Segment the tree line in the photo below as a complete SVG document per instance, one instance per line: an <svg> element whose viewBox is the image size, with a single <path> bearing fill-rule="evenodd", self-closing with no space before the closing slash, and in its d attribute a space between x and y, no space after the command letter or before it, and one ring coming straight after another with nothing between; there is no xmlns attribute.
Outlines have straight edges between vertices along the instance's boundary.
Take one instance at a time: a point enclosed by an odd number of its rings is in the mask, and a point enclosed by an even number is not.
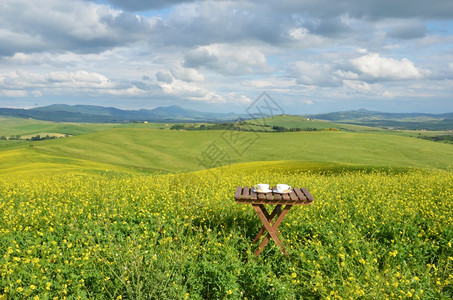
<svg viewBox="0 0 453 300"><path fill-rule="evenodd" d="M326 129L312 128L289 128L281 126L273 126L269 125L257 124L246 123L242 121L235 123L231 122L217 123L205 125L206 124L197 125L199 124L190 124L192 125L184 124L175 124L169 128L172 130L189 130L187 131L196 130L233 130L240 131L263 132L288 132L311 131L317 131L326 130ZM271 130L262 130L250 127L251 125L256 126L268 127ZM328 129L329 130L336 130L334 129Z"/></svg>
<svg viewBox="0 0 453 300"><path fill-rule="evenodd" d="M43 140L56 139L57 137L58 136L53 136L45 135L47 136L36 135L29 138L23 138L22 136L18 135L11 135L10 137L2 136L1 135L0 140L22 140L39 141ZM69 136L66 133L65 137Z"/></svg>

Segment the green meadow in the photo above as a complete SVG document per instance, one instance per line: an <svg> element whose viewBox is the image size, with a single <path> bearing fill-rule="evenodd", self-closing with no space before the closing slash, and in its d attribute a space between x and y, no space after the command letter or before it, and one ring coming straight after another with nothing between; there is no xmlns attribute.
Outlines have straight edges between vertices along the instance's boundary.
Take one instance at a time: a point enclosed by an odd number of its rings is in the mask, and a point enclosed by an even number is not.
<svg viewBox="0 0 453 300"><path fill-rule="evenodd" d="M168 124L158 123L134 123L120 124L98 123L64 123L45 121L30 119L23 119L8 117L4 117L0 116L0 136L4 136L8 137L12 135L22 135L46 134L44 133L52 134L52 133L72 135L78 135L120 127L125 128L160 128L164 129L168 127Z"/></svg>
<svg viewBox="0 0 453 300"><path fill-rule="evenodd" d="M310 128L321 129L336 129L355 132L371 131L375 132L382 131L380 128L363 126L359 125L343 124L320 120L308 119L304 117L291 115L282 115L269 118L265 118L256 120L250 120L245 123L257 126L255 125L260 125L265 124L271 126L281 126L287 128L297 128L306 129Z"/></svg>
<svg viewBox="0 0 453 300"><path fill-rule="evenodd" d="M293 132L252 132L217 130L198 131L168 130L169 124L72 124L47 122L32 120L2 119L0 123L1 135L7 136L16 134L24 136L51 132L70 135L69 137L40 141L1 141L0 145L2 161L1 176L16 172L23 173L23 169L29 169L30 174L39 173L41 168L47 166L52 170L65 172L68 168L85 169L89 172L97 170L114 170L132 172L185 172L249 162L290 161L295 165L314 164L342 167L387 168L437 168L446 169L452 165L453 150L451 145L437 143L390 132L386 134L379 130L370 133L370 128L353 126L356 131L333 131L329 130ZM274 123L290 128L297 127L299 117L286 116L281 118L275 118ZM223 158L209 164L203 162L212 145ZM331 128L330 122L327 126L323 124L319 129ZM41 163L39 168L32 167L37 163ZM301 124L312 122L304 119Z"/></svg>
<svg viewBox="0 0 453 300"><path fill-rule="evenodd" d="M271 119L252 121L254 128L263 128L262 124L292 128L316 128L316 131L289 132L209 130L170 130L171 124L94 124L60 123L0 117L0 136L65 135L58 138L38 141L7 139L0 142L0 299L429 299L451 299L453 295L453 145L416 138L419 134L439 134L435 132L393 131L368 127L307 120L292 116L279 116ZM261 182L306 187L315 198L314 205L292 208L279 228L289 257L282 255L272 240L257 259L253 254L258 244L251 243L262 224L250 205L236 204L233 198L236 186L252 186Z"/></svg>

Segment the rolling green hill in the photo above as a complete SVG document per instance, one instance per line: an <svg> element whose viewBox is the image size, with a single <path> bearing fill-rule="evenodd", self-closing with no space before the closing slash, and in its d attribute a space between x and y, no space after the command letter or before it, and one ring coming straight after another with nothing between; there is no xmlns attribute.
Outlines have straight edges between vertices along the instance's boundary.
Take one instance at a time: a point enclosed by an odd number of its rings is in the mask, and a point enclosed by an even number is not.
<svg viewBox="0 0 453 300"><path fill-rule="evenodd" d="M264 125L268 127L276 126L280 126L288 129L293 128L308 129L312 128L313 129L321 130L330 129L338 129L340 130L357 132L362 131L382 131L382 129L380 128L365 126L348 124L336 123L327 121L308 118L300 116L292 115L279 115L271 118L267 118L252 120L245 121L245 123L254 126L262 126Z"/></svg>
<svg viewBox="0 0 453 300"><path fill-rule="evenodd" d="M4 117L0 116L0 136L22 135L39 134L44 132L64 134L73 135L82 134L112 128L116 125L110 124L94 124L72 123L66 123L46 121L9 117Z"/></svg>
<svg viewBox="0 0 453 300"><path fill-rule="evenodd" d="M364 109L360 109L358 110L344 111L313 115L307 117L318 119L327 120L332 122L353 124L386 128L391 128L413 130L419 130L423 129L428 130L453 130L453 113L436 114L420 113L390 113L371 111Z"/></svg>
<svg viewBox="0 0 453 300"><path fill-rule="evenodd" d="M19 136L47 133L54 133L72 135L78 135L115 128L145 128L168 129L170 128L169 124L161 123L127 123L123 124L111 123L79 123L43 121L39 120L8 117L4 117L0 116L0 136L8 137L14 135L21 135Z"/></svg>
<svg viewBox="0 0 453 300"><path fill-rule="evenodd" d="M0 177L13 175L14 176L33 176L54 175L62 173L83 174L94 174L102 172L116 172L127 173L131 171L124 167L75 158L53 155L39 152L29 147L27 148L0 151Z"/></svg>
<svg viewBox="0 0 453 300"><path fill-rule="evenodd" d="M434 114L426 113L389 113L385 112L371 111L364 109L360 109L356 110L344 111L319 114L310 116L314 118L327 120L334 121L348 121L352 120L361 121L385 120L404 121L411 121L418 122L438 120L453 120L453 113Z"/></svg>
<svg viewBox="0 0 453 300"><path fill-rule="evenodd" d="M348 124L329 122L330 121L310 119L301 116L291 115L278 115L270 118L266 118L250 120L244 120L233 122L211 123L184 123L176 124L170 129L185 130L237 130L246 131L269 132L294 131L306 131L329 130L340 130L354 132L363 132L368 131L377 132L388 131L381 128L366 126Z"/></svg>
<svg viewBox="0 0 453 300"><path fill-rule="evenodd" d="M122 172L155 172L194 171L233 163L291 161L337 167L380 167L403 168L411 167L420 168L447 168L452 165L453 146L414 138L371 133L356 133L333 131L270 133L214 131L176 131L135 128L115 128L82 135L59 139L25 143L12 150L4 150L0 152L1 157L0 176L16 172L21 165L33 165L41 163L43 169L63 170L67 168L76 168L80 170L112 170ZM31 173L39 173L40 168L23 167L20 172L29 169Z"/></svg>

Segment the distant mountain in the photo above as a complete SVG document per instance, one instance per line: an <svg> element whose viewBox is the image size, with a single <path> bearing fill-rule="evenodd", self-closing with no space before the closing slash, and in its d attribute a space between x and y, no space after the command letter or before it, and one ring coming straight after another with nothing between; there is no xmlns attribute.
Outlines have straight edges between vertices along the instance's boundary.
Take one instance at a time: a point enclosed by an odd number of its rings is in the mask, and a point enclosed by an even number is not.
<svg viewBox="0 0 453 300"><path fill-rule="evenodd" d="M65 111L63 112L78 113L84 114L101 115L108 115L112 116L121 114L122 110L112 107L106 107L90 105L72 105L74 106L63 104L56 104L43 107L38 107L30 109L32 111L39 111L58 112Z"/></svg>
<svg viewBox="0 0 453 300"><path fill-rule="evenodd" d="M327 120L333 122L382 127L397 129L407 129L446 130L453 130L453 113L436 114L422 113L391 113L371 111L364 109L360 109L358 110L354 110L328 113L312 115L308 115L305 117L322 120Z"/></svg>
<svg viewBox="0 0 453 300"><path fill-rule="evenodd" d="M251 119L246 115L240 115L232 113L218 113L202 112L194 110L182 108L178 106L158 107L151 110L142 109L138 110L122 110L117 108L88 105L75 105L55 104L48 106L24 109L0 108L0 115L60 122L114 123L122 123L142 121L155 122L181 123L186 122L223 122L236 121L239 119ZM361 109L304 116L309 118L329 121L339 123L345 123L388 128L401 129L453 130L453 113L436 114L418 113L389 113Z"/></svg>
<svg viewBox="0 0 453 300"><path fill-rule="evenodd" d="M31 108L33 109L22 109L0 108L0 115L10 116L60 122L118 123L142 121L157 122L206 122L233 121L238 119L239 115L232 113L218 113L200 112L195 110L185 109L178 106L158 107L152 110L141 109L139 110L123 110L112 107L107 107L87 105L75 105L55 104L50 106Z"/></svg>
<svg viewBox="0 0 453 300"><path fill-rule="evenodd" d="M150 111L157 116L164 118L175 118L182 119L186 118L195 119L221 120L236 120L239 116L238 114L230 113L214 113L200 112L195 110L187 109L182 108L178 106L170 106L166 107L158 107Z"/></svg>
<svg viewBox="0 0 453 300"><path fill-rule="evenodd" d="M344 121L359 120L363 121L372 120L403 120L401 119L408 120L412 119L413 120L425 118L442 120L447 119L453 119L453 113L436 114L424 113L390 113L374 111L370 111L365 109L360 109L358 110L353 110L312 115L308 117L332 121Z"/></svg>

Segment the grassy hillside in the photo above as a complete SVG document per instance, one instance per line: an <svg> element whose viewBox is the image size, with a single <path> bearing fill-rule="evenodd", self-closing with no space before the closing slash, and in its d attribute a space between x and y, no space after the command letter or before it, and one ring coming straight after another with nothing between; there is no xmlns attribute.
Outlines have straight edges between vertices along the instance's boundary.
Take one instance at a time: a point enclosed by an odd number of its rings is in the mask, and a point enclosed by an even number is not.
<svg viewBox="0 0 453 300"><path fill-rule="evenodd" d="M319 130L335 128L336 129L348 131L380 131L383 129L365 126L336 123L322 120L308 119L306 117L291 115L280 115L270 118L266 118L255 120L250 120L245 122L254 126L258 125L279 126L287 128L298 128L303 129L314 128Z"/></svg>
<svg viewBox="0 0 453 300"><path fill-rule="evenodd" d="M353 111L333 112L331 113L321 114L310 116L317 119L327 120L333 122L353 124L386 128L390 128L414 130L419 130L423 129L428 130L453 130L453 124L452 113L438 114L412 113L389 113L361 110L357 110Z"/></svg>
<svg viewBox="0 0 453 300"><path fill-rule="evenodd" d="M0 177L19 176L32 176L55 175L63 173L80 174L97 174L107 172L113 172L128 173L132 170L119 166L113 165L75 158L51 155L38 152L31 148L21 148L12 150L0 151Z"/></svg>
<svg viewBox="0 0 453 300"><path fill-rule="evenodd" d="M134 168L134 171L162 171L166 172L179 171L194 171L234 163L269 161L294 161L327 164L333 166L366 167L419 168L446 168L452 164L453 150L452 146L414 138L370 133L356 133L332 131L281 133L264 133L216 131L176 131L135 128L117 128L113 129L60 139L27 143L17 146L14 153L20 153L11 164L6 156L2 160L2 165L20 164L29 161L37 163L41 160L52 160L67 167L72 164L79 165L82 160L86 169L92 169L89 163L108 165L113 169ZM1 167L0 174L4 174L15 170L14 169ZM215 154L224 155L224 159L215 160L209 157ZM213 144L218 148L213 153Z"/></svg>
<svg viewBox="0 0 453 300"><path fill-rule="evenodd" d="M163 123L130 123L124 124L104 123L100 124L96 123L68 123L45 121L30 119L7 117L0 116L0 136L8 137L14 135L26 136L47 133L77 135L110 129L118 127L121 128L146 128L169 129L170 125Z"/></svg>
<svg viewBox="0 0 453 300"><path fill-rule="evenodd" d="M0 117L0 136L4 136L8 137L12 135L28 135L46 133L54 133L74 135L87 133L112 128L114 124L86 124L66 123L43 121L32 119L26 119L7 117Z"/></svg>
<svg viewBox="0 0 453 300"><path fill-rule="evenodd" d="M298 129L302 131L335 129L344 131L359 132L368 131L377 132L386 131L380 128L357 125L346 124L329 122L330 121L309 119L301 116L291 115L279 115L270 118L266 118L250 120L225 123L188 123L178 124L180 129L189 130L227 129L239 129L245 131L272 132L279 131L272 127L277 126L286 129L281 131L290 131L290 129Z"/></svg>

